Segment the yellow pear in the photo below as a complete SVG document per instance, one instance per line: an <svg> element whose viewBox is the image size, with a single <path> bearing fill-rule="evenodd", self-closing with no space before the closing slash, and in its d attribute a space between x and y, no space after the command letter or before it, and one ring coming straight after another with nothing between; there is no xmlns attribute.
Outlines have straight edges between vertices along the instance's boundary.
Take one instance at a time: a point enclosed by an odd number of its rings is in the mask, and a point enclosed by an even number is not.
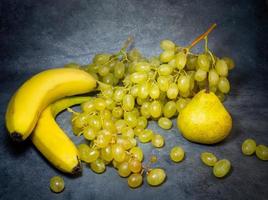
<svg viewBox="0 0 268 200"><path fill-rule="evenodd" d="M184 137L190 141L205 144L212 144L217 143L221 141L228 136L231 130L232 126L232 118L218 98L213 92L207 92L204 90L202 90L192 99L186 107L182 110L177 119L177 124L179 129Z"/></svg>

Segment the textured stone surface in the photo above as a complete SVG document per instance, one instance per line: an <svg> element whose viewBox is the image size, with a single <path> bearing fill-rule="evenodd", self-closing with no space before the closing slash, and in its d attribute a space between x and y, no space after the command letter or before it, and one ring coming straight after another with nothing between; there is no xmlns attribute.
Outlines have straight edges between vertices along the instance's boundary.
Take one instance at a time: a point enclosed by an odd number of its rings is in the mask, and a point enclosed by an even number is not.
<svg viewBox="0 0 268 200"><path fill-rule="evenodd" d="M40 1L28 0L1 0L0 7L0 130L0 199L40 199L177 199L268 199L268 163L258 160L255 156L249 157L242 156L240 149L242 141L249 137L255 138L258 143L268 144L268 106L267 70L268 60L268 27L267 4L263 1L215 1L159 0L129 1L109 0L105 1L67 0L44 0ZM235 59L237 66L230 76L232 91L225 104L233 116L234 124L231 136L223 142L217 145L207 146L190 143L183 138L174 127L170 132L159 129L155 123L150 123L151 128L164 136L166 140L166 146L160 150L152 148L150 144L142 145L147 159L151 153L159 155L159 161L155 165L166 169L168 180L160 187L150 187L145 183L141 188L134 190L128 188L126 179L120 178L114 169L108 168L106 173L99 175L95 174L85 166L83 176L76 178L61 174L65 178L66 188L62 194L53 194L49 189L49 178L60 173L49 164L28 141L18 146L11 142L4 127L4 114L8 100L21 83L37 72L47 68L56 67L72 61L84 64L88 63L94 54L101 52L113 52L119 49L122 43L129 35L133 35L135 39L135 45L147 56L155 55L160 52L159 41L165 38L169 38L184 46L214 22L220 26L210 36L209 44L212 50L220 56L229 55ZM230 160L233 166L231 175L221 180L215 178L212 174L212 170L201 163L199 156L202 151L212 151L220 158L226 158ZM169 159L168 152L175 145L180 145L186 150L186 158L181 164L174 164ZM73 137L68 122L70 115L65 112L57 118L60 124L77 144L80 139Z"/></svg>

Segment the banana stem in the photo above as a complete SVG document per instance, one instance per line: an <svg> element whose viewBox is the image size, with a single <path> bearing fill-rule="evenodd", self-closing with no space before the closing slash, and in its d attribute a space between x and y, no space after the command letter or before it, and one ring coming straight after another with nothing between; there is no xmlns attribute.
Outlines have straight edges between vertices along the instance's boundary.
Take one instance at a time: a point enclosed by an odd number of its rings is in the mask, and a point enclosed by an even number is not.
<svg viewBox="0 0 268 200"><path fill-rule="evenodd" d="M198 43L203 39L207 37L210 32L217 26L215 22L207 31L199 36L190 44L188 48L190 49Z"/></svg>

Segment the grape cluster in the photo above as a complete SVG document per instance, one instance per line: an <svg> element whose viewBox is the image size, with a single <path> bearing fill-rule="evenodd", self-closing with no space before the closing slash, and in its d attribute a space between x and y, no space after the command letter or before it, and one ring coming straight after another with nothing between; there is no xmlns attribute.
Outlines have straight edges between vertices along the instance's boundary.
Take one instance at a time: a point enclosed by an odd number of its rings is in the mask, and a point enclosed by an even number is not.
<svg viewBox="0 0 268 200"><path fill-rule="evenodd" d="M133 188L140 186L143 181L143 175L146 174L148 184L154 186L159 185L164 182L166 175L164 170L159 168L153 169L142 164L143 158L143 153L141 148L137 146L138 141L142 143L151 143L153 147L160 148L164 146L165 140L163 136L147 128L148 120L156 120L159 126L163 129L170 129L173 125L171 119L179 114L182 109L186 106L193 96L201 90L206 89L213 92L223 101L226 95L230 90L230 85L227 78L230 70L235 67L232 59L227 57L220 58L214 55L207 47L207 34L203 34L203 39L205 39L205 51L198 55L191 52L191 48L197 43L197 39L189 47L180 47L170 40L165 40L161 41L160 46L163 51L159 56L154 56L150 58L145 58L137 48L126 51L127 47L131 43L131 39L127 40L123 47L118 53L112 54L108 54L104 53L95 55L91 63L85 66L80 66L73 63L67 65L66 67L71 67L80 68L88 72L97 80L99 93L89 101L82 104L80 113L69 109L69 111L73 113L71 122L74 134L79 135L83 135L88 142L87 144L80 144L78 148L80 155L82 161L88 163L93 171L97 173L101 173L105 171L106 165L110 164L118 170L118 174L122 177L128 177L128 185ZM184 150L180 147L176 147L170 151L170 158L175 162L180 162L184 157Z"/></svg>

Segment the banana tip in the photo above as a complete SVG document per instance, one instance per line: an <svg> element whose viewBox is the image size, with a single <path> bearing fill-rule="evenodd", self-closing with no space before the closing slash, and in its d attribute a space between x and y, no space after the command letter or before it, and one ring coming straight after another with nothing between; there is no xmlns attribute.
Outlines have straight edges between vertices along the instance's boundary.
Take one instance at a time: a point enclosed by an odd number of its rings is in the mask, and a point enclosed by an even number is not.
<svg viewBox="0 0 268 200"><path fill-rule="evenodd" d="M22 135L20 133L14 132L15 133L11 133L11 137L13 141L18 142L22 142L23 140Z"/></svg>
<svg viewBox="0 0 268 200"><path fill-rule="evenodd" d="M82 167L80 162L73 168L72 173L74 175L78 175L82 173Z"/></svg>

